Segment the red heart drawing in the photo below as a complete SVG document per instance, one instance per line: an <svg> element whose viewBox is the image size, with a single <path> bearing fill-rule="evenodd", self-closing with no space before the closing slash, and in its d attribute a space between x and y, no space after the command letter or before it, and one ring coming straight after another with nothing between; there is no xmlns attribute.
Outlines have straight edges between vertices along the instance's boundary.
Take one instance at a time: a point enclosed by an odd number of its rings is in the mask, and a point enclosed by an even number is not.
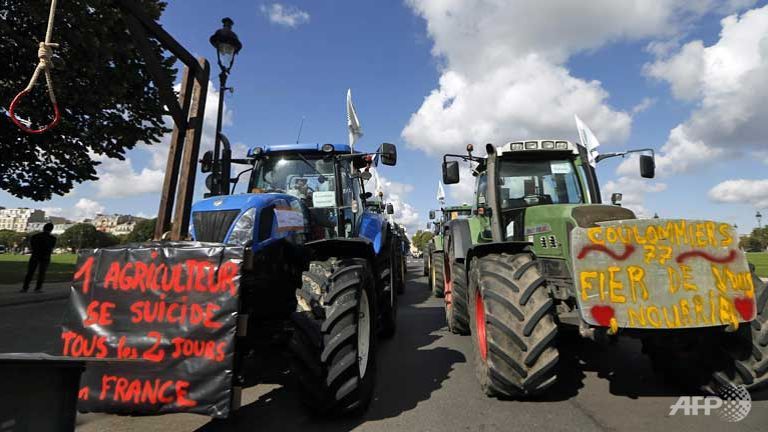
<svg viewBox="0 0 768 432"><path fill-rule="evenodd" d="M610 306L596 305L591 308L591 313L593 317L598 324L602 326L610 326L610 321L615 315L614 309Z"/></svg>
<svg viewBox="0 0 768 432"><path fill-rule="evenodd" d="M748 321L752 320L754 316L755 306L754 299L746 297L740 298L734 298L734 306L741 316L743 320Z"/></svg>

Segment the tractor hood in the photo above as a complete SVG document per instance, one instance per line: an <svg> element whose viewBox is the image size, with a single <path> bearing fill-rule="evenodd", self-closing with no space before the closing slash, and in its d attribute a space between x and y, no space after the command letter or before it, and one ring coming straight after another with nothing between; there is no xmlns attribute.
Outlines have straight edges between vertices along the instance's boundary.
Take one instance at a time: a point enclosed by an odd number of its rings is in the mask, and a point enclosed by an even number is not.
<svg viewBox="0 0 768 432"><path fill-rule="evenodd" d="M205 199L195 203L192 208L192 221L191 232L195 240L206 242L229 243L242 244L249 240L252 242L254 251L275 240L282 238L296 230L303 231L303 227L301 205L296 197L287 194L277 193L265 193L263 194L243 194L228 196L219 196ZM244 213L254 208L247 220L251 221L247 228L241 228L237 236L233 236L233 228ZM292 222L292 226L281 230L277 229L281 222L285 223L289 218ZM246 229L251 233L243 235L242 229Z"/></svg>
<svg viewBox="0 0 768 432"><path fill-rule="evenodd" d="M588 205L581 205L573 207L571 211L571 215L578 227L592 227L598 222L605 222L630 219L636 219L636 215L631 210L621 207L613 205L594 204Z"/></svg>
<svg viewBox="0 0 768 432"><path fill-rule="evenodd" d="M192 208L192 212L205 211L234 210L246 210L253 207L260 208L270 204L277 198L290 199L291 195L272 193L266 193L264 194L243 194L224 196L218 196L209 198L196 202Z"/></svg>
<svg viewBox="0 0 768 432"><path fill-rule="evenodd" d="M541 257L558 258L563 259L569 257L569 239L571 231L577 227L587 228L595 226L599 222L606 222L630 219L636 219L635 214L628 209L613 205L595 204L556 204L552 205L543 205L526 208L524 215L524 239L532 243L533 250Z"/></svg>

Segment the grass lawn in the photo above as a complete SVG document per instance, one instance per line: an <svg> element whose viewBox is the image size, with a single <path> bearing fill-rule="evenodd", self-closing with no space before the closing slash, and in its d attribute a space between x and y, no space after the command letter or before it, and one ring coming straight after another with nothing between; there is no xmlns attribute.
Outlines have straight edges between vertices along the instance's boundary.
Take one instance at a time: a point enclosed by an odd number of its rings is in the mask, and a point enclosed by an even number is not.
<svg viewBox="0 0 768 432"><path fill-rule="evenodd" d="M30 255L19 255L18 254L0 254L0 284L22 283L26 272L27 265ZM46 274L46 282L54 282L67 281L71 280L73 275L77 256L74 254L56 254L52 256L51 263Z"/></svg>
<svg viewBox="0 0 768 432"><path fill-rule="evenodd" d="M768 252L747 252L747 258L749 262L755 265L757 275L761 277L768 277Z"/></svg>

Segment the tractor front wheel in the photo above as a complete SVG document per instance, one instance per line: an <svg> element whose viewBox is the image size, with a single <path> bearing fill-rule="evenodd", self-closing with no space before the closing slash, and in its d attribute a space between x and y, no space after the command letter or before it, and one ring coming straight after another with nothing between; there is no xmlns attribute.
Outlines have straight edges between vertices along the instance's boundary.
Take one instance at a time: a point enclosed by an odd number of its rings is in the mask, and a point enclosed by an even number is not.
<svg viewBox="0 0 768 432"><path fill-rule="evenodd" d="M431 283L432 291L434 296L440 298L444 297L444 271L445 273L444 265L443 252L433 252L431 262Z"/></svg>
<svg viewBox="0 0 768 432"><path fill-rule="evenodd" d="M446 321L449 329L452 333L466 335L470 333L469 322L466 272L464 267L464 263L454 262L448 266L446 273L450 277L450 281L446 283L445 298ZM450 289L447 288L450 284Z"/></svg>
<svg viewBox="0 0 768 432"><path fill-rule="evenodd" d="M559 353L556 347L557 328L553 315L553 302L546 289L545 279L541 276L534 257L528 253L512 254L490 254L481 258L473 258L470 266L469 293L470 324L473 337L475 370L483 391L489 396L523 398L539 395L556 382Z"/></svg>
<svg viewBox="0 0 768 432"><path fill-rule="evenodd" d="M295 328L289 345L294 359L292 371L297 378L305 404L318 415L335 416L362 413L369 404L373 393L376 364L375 358L376 350L376 311L371 270L365 259L331 259L324 261L313 261L302 277L303 285L297 292L298 307L292 318Z"/></svg>
<svg viewBox="0 0 768 432"><path fill-rule="evenodd" d="M719 394L720 388L742 386L751 391L768 385L768 290L763 282L753 273L754 296L757 308L757 316L749 323L742 323L736 331L731 333L725 332L718 328L694 329L678 334L667 332L659 332L643 339L643 351L649 356L653 370L665 380L683 387L692 387L701 389L713 394Z"/></svg>

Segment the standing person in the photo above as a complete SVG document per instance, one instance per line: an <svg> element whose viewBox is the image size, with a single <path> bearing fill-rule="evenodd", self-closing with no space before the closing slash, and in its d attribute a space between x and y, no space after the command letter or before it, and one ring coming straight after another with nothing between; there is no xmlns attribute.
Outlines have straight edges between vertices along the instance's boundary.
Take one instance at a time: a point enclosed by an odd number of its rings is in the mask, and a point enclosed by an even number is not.
<svg viewBox="0 0 768 432"><path fill-rule="evenodd" d="M51 256L56 243L56 237L51 234L54 227L52 223L46 223L43 228L43 232L34 235L30 238L31 256L28 265L27 272L21 292L27 292L31 281L36 269L38 270L35 292L42 292L42 286L44 282L45 274L50 263Z"/></svg>

